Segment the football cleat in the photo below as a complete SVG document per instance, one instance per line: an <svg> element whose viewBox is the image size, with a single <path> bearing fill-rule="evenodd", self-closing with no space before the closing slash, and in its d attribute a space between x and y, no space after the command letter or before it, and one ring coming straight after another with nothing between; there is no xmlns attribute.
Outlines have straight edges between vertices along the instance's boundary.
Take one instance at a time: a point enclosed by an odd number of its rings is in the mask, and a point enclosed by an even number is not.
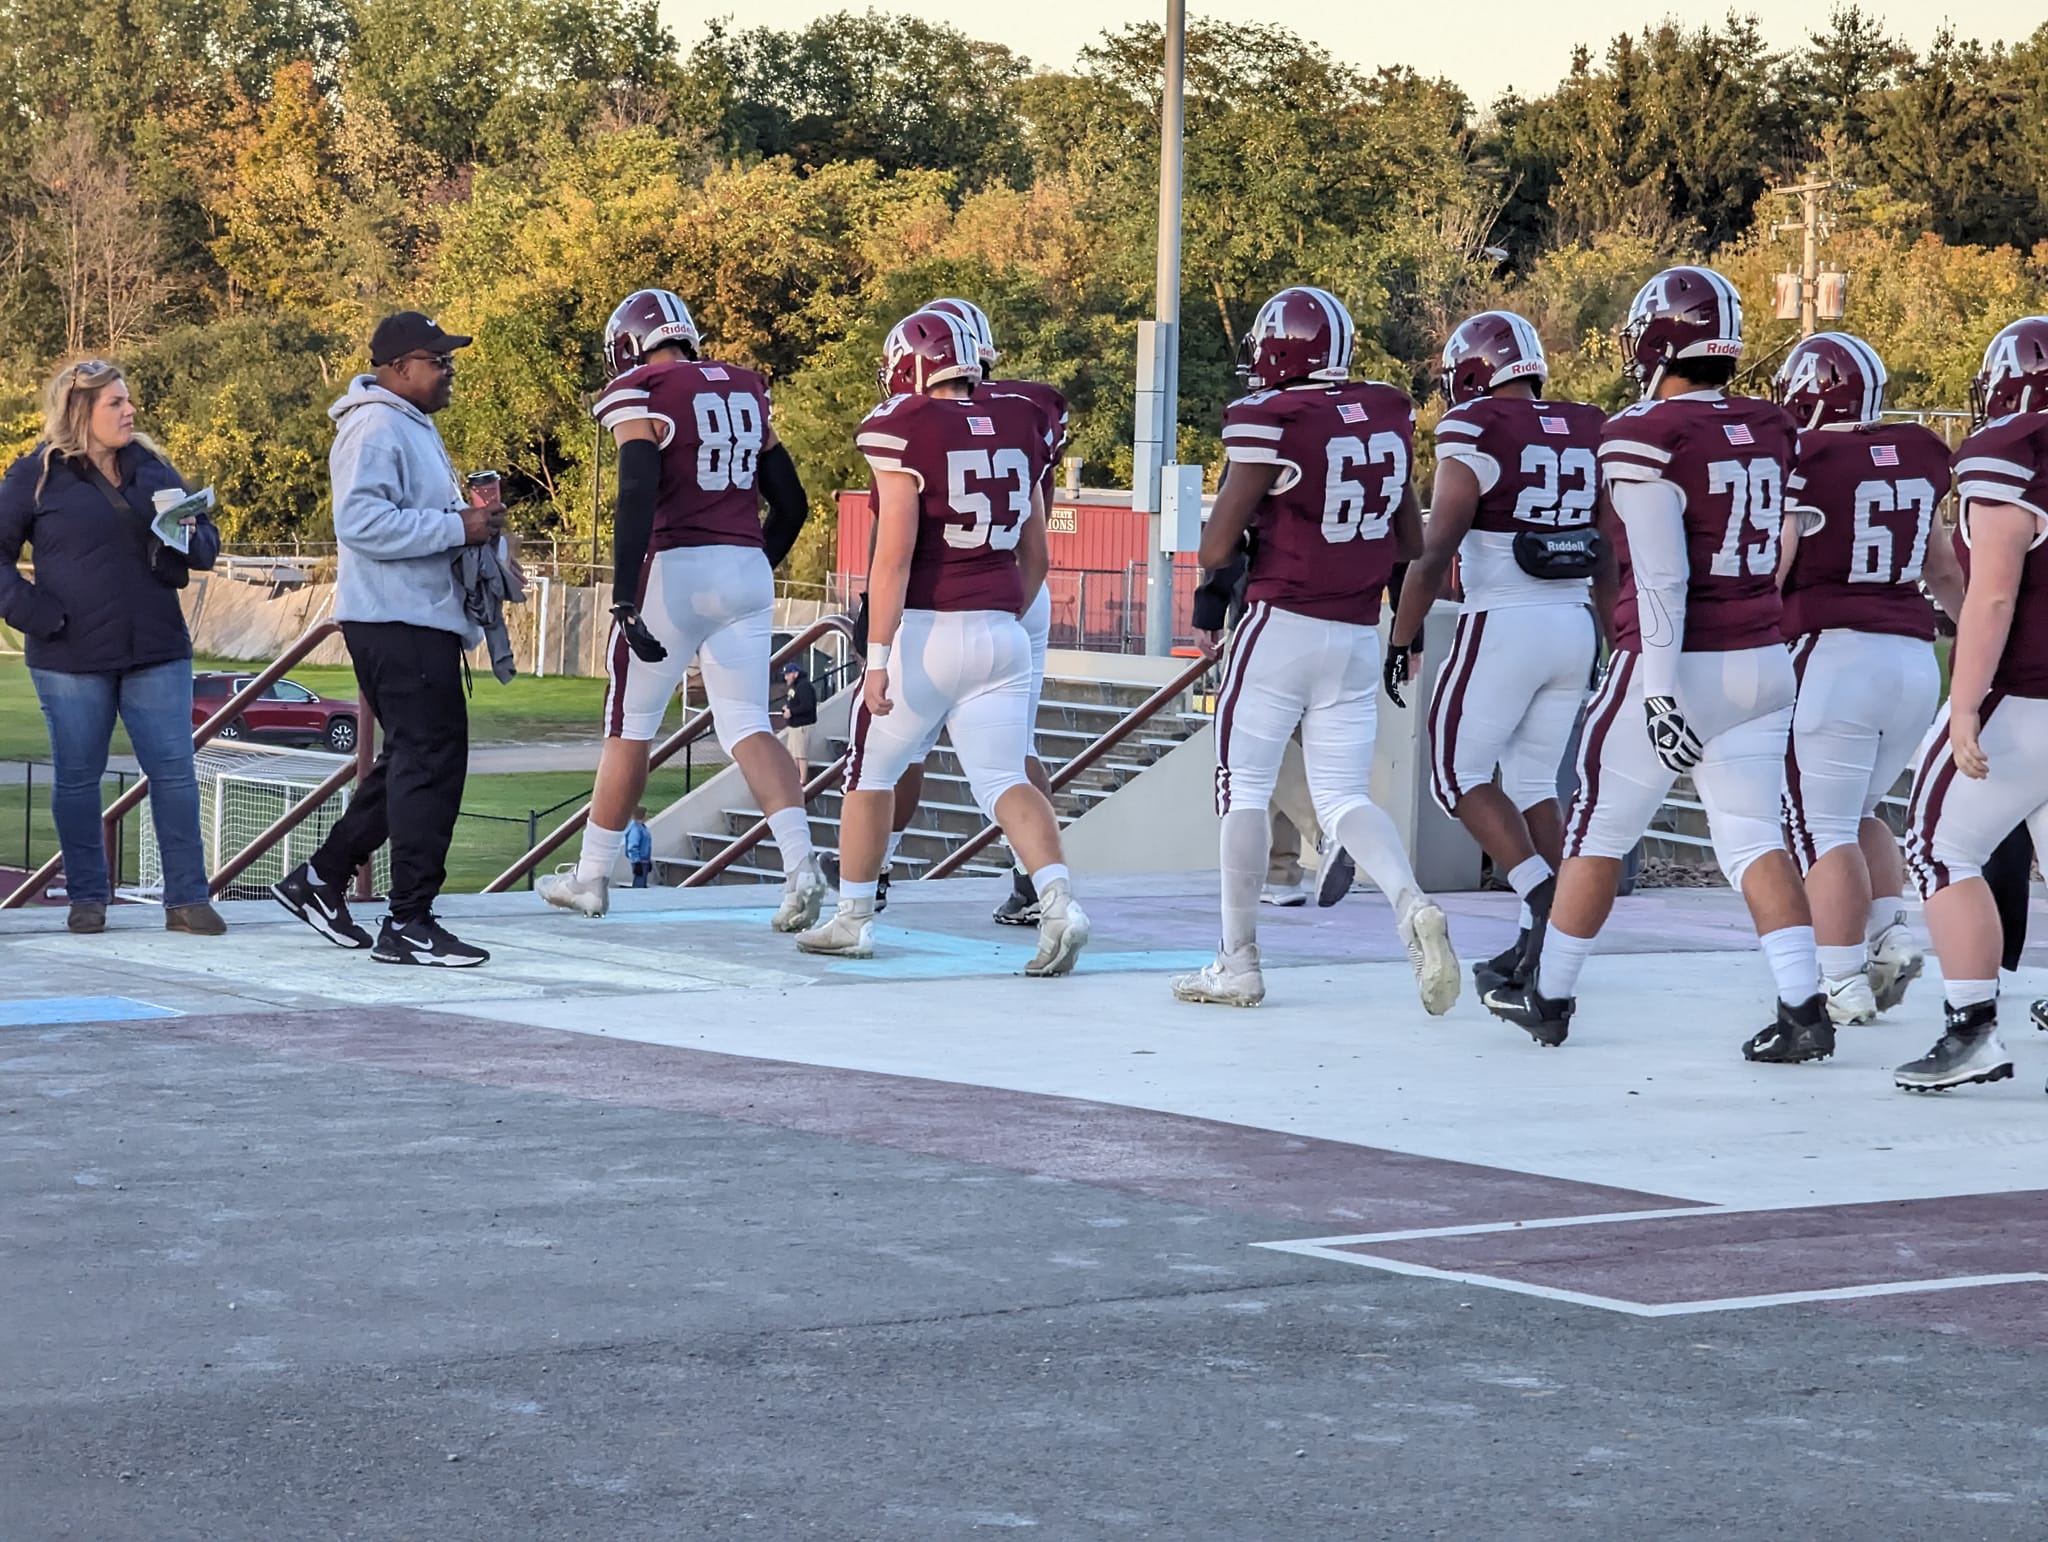
<svg viewBox="0 0 2048 1542"><path fill-rule="evenodd" d="M1263 1000L1265 992L1259 949L1251 943L1234 955L1220 952L1214 961L1198 971L1176 977L1172 983L1173 996L1184 1002L1228 1005L1238 1007L1257 1007Z"/></svg>
<svg viewBox="0 0 2048 1542"><path fill-rule="evenodd" d="M1566 1041L1575 1004L1573 999L1554 1000L1542 996L1532 983L1502 985L1486 992L1481 1002L1493 1015L1524 1029L1540 1046L1557 1047Z"/></svg>
<svg viewBox="0 0 2048 1542"><path fill-rule="evenodd" d="M2030 1017L2036 1029L2042 1031L2048 1031L2048 999L2042 999L2032 1002L2030 1009Z"/></svg>
<svg viewBox="0 0 2048 1542"><path fill-rule="evenodd" d="M1817 993L1797 1006L1789 1006L1779 1001L1775 1021L1743 1044L1743 1057L1751 1062L1786 1064L1828 1059L1836 1050L1834 1024L1830 1017L1827 1000Z"/></svg>
<svg viewBox="0 0 2048 1542"><path fill-rule="evenodd" d="M1419 996L1427 1013L1441 1016L1455 1004L1462 985L1461 968L1450 943L1446 918L1438 906L1425 898L1411 905L1397 924L1417 980Z"/></svg>
<svg viewBox="0 0 2048 1542"><path fill-rule="evenodd" d="M1340 846L1335 847L1323 865L1318 886L1317 903L1319 908L1332 908L1348 895L1356 880L1355 860Z"/></svg>
<svg viewBox="0 0 2048 1542"><path fill-rule="evenodd" d="M818 860L814 854L792 872L786 875L783 896L771 922L774 930L784 933L805 931L816 925L828 885Z"/></svg>
<svg viewBox="0 0 2048 1542"><path fill-rule="evenodd" d="M798 949L806 953L858 959L871 957L873 953L873 901L864 899L854 900L841 898L834 914L820 926L796 935Z"/></svg>
<svg viewBox="0 0 2048 1542"><path fill-rule="evenodd" d="M1017 926L1037 926L1040 920L1040 902L1031 878L1028 874L1013 869L1013 890L992 913L992 918L997 924Z"/></svg>
<svg viewBox="0 0 2048 1542"><path fill-rule="evenodd" d="M1902 1003L1908 986L1923 973L1925 962L1924 953L1914 943L1902 917L1884 931L1870 946L1867 971L1877 1011L1882 1014Z"/></svg>
<svg viewBox="0 0 2048 1542"><path fill-rule="evenodd" d="M1050 883L1041 898L1037 951L1025 967L1026 975L1035 978L1054 977L1069 973L1090 937L1090 925L1086 913L1073 898L1067 880L1059 879Z"/></svg>
<svg viewBox="0 0 2048 1542"><path fill-rule="evenodd" d="M874 902L874 911L878 914L887 909L890 880L890 869L886 865L877 876L877 891Z"/></svg>
<svg viewBox="0 0 2048 1542"><path fill-rule="evenodd" d="M1526 978L1521 965L1529 947L1531 932L1524 927L1519 933L1516 941L1496 956L1473 964L1472 971L1475 987L1482 995L1503 985L1523 983Z"/></svg>
<svg viewBox="0 0 2048 1542"><path fill-rule="evenodd" d="M574 865L565 865L553 873L537 879L535 890L549 905L592 918L601 918L607 913L609 904L609 881L605 878L586 880L577 877Z"/></svg>
<svg viewBox="0 0 2048 1542"><path fill-rule="evenodd" d="M1870 981L1866 974L1860 973L1839 978L1824 978L1823 984L1828 1014L1837 1026L1860 1026L1874 1022L1879 1010Z"/></svg>
<svg viewBox="0 0 2048 1542"><path fill-rule="evenodd" d="M1924 1056L1895 1068L1893 1075L1896 1087L1909 1091L1941 1091L1975 1083L1991 1083L2014 1076L2014 1064L1996 1031L1996 1002L1984 1002L1961 1008L1951 1006L1946 1009L1944 1034Z"/></svg>

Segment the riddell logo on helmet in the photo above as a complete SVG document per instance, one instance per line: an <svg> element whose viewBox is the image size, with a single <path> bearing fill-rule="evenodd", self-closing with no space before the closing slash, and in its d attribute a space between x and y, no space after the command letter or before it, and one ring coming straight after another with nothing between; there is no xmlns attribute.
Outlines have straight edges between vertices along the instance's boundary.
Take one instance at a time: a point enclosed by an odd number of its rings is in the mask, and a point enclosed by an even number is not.
<svg viewBox="0 0 2048 1542"><path fill-rule="evenodd" d="M1743 350L1741 341L1722 339L1714 339L1701 344L1699 351L1703 356L1734 358L1739 357Z"/></svg>

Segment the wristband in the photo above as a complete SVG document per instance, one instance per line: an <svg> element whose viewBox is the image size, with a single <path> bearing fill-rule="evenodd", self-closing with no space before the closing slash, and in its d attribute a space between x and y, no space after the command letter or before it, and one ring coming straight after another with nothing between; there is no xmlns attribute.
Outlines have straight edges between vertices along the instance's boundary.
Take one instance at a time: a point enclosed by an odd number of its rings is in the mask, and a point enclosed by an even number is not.
<svg viewBox="0 0 2048 1542"><path fill-rule="evenodd" d="M886 670L889 666L892 645L884 644L870 643L867 654L867 668L874 670Z"/></svg>

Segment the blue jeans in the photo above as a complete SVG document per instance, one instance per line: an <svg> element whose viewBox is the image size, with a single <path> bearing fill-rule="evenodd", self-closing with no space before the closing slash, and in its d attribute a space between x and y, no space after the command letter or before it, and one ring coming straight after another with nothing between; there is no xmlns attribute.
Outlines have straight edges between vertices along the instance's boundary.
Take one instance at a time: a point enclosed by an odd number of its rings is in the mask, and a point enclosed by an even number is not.
<svg viewBox="0 0 2048 1542"><path fill-rule="evenodd" d="M175 906L205 902L208 894L192 742L193 673L189 658L119 673L74 674L43 670L30 671L48 725L55 770L51 809L62 849L68 896L72 903L107 903L112 895L102 834L101 789L117 712L149 783L151 804L164 875L164 905Z"/></svg>

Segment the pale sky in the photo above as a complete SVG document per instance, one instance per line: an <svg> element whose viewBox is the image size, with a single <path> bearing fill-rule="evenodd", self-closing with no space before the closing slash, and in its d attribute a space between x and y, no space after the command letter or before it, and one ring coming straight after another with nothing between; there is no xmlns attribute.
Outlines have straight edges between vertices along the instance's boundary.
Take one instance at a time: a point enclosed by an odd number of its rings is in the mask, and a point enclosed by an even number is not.
<svg viewBox="0 0 2048 1542"><path fill-rule="evenodd" d="M1457 3L1313 4L1290 10L1249 0L1190 0L1190 13L1232 22L1278 22L1355 66L1406 65L1454 80L1483 109L1510 85L1526 95L1543 94L1566 72L1574 43L1590 42L1597 53L1616 32L1635 31L1667 14L1689 25L1718 24L1733 9L1762 15L1765 35L1776 48L1794 45L1822 26L1839 0L1772 0L1733 5L1722 0L1462 0ZM873 8L948 23L972 36L1008 45L1044 68L1071 68L1080 49L1106 29L1165 16L1165 5L1113 0L1040 0L966 7L953 0L887 0ZM1861 7L1917 49L1924 48L1945 20L1962 37L2017 42L2048 20L2048 7L2035 0L1863 0ZM660 0L662 14L687 52L711 18L732 17L738 26L800 27L821 14L869 8L862 0L839 4L808 0Z"/></svg>

